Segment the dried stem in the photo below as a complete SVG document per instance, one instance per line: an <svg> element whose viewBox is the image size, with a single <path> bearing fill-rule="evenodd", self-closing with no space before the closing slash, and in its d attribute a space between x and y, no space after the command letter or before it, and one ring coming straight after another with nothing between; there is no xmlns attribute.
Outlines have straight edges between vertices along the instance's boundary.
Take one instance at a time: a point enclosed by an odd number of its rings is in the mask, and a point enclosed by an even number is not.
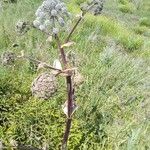
<svg viewBox="0 0 150 150"><path fill-rule="evenodd" d="M72 119L71 118L72 107L73 99L73 87L71 75L70 71L68 71L68 76L66 78L67 87L68 99L68 117L66 123L66 127L62 143L62 150L66 150L67 148L67 143L70 131ZM61 44L58 36L56 35L55 34L55 38L57 42L57 44L61 54L63 64L65 68L65 69L69 69L67 68L68 66L67 61L65 53L64 48L61 47Z"/></svg>
<svg viewBox="0 0 150 150"><path fill-rule="evenodd" d="M67 102L68 106L67 105L68 109L68 112L67 116L66 127L62 142L62 146L61 148L62 150L66 150L67 148L67 144L70 132L72 120L71 112L72 114L72 108L74 97L74 92L75 90L73 86L72 75L72 74L69 70L68 72L68 76L66 77L67 89L68 98ZM56 35L55 34L55 38L57 42L58 47L60 51L63 64L66 70L68 69L68 63L66 57L65 52L63 47L61 47L61 44L58 36ZM86 13L87 12L82 12L81 16L80 17L72 29L65 41L66 43L69 42L70 39L75 30L79 24L83 17Z"/></svg>
<svg viewBox="0 0 150 150"><path fill-rule="evenodd" d="M58 71L59 72L64 72L62 70L55 68L44 62L33 58L28 56L20 56L17 58L24 58L29 60L38 64L43 63L45 68L46 68Z"/></svg>
<svg viewBox="0 0 150 150"><path fill-rule="evenodd" d="M82 13L78 20L70 32L68 36L65 41L66 43L69 42L70 39L76 28L82 19L84 14L85 13Z"/></svg>

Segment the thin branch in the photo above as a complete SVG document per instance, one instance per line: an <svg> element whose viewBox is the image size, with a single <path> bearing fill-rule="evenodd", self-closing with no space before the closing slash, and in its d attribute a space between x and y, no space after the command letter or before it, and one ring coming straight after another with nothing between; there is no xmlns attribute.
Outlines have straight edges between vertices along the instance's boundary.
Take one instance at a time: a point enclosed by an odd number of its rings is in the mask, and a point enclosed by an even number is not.
<svg viewBox="0 0 150 150"><path fill-rule="evenodd" d="M96 4L92 4L92 5L88 7L86 11L82 11L81 15L74 26L73 27L65 41L65 43L69 42L70 39L75 30L85 15L91 8L92 10L92 7Z"/></svg>
<svg viewBox="0 0 150 150"><path fill-rule="evenodd" d="M60 72L64 72L62 70L55 68L48 64L44 62L33 58L28 56L20 56L17 58L24 58L36 63L39 64L41 63L44 64L44 67L50 69L55 70Z"/></svg>
<svg viewBox="0 0 150 150"><path fill-rule="evenodd" d="M65 43L69 42L70 39L76 28L82 19L84 15L84 13L82 13L78 20L70 32L68 36L65 41Z"/></svg>

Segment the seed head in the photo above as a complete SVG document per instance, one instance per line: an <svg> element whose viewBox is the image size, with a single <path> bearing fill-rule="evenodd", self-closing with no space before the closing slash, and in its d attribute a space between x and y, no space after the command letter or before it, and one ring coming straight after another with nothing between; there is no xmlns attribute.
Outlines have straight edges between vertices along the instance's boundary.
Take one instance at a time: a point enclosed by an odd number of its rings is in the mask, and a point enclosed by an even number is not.
<svg viewBox="0 0 150 150"><path fill-rule="evenodd" d="M36 19L33 22L34 27L35 27L41 30L41 31L45 31L49 33L56 34L58 34L59 30L60 27L64 27L65 26L69 17L69 12L68 12L66 7L64 3L60 2L60 0L45 0L42 4L37 10L35 14L36 15Z"/></svg>

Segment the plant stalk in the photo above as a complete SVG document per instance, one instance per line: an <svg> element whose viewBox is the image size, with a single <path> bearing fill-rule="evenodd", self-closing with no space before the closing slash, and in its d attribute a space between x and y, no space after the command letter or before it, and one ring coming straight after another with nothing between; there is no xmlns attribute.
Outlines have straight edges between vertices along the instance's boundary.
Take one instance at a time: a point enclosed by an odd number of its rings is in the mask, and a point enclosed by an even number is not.
<svg viewBox="0 0 150 150"><path fill-rule="evenodd" d="M67 101L68 113L67 117L68 116L66 123L66 127L62 142L62 148L60 149L65 150L67 149L67 144L70 132L70 131L72 120L71 116L72 108L74 94L73 90L72 77L71 79L72 75L69 70L68 72L68 76L66 77L67 89L68 100ZM59 50L60 50L62 61L64 65L64 68L67 69L68 65L67 66L67 61L64 49L61 46L61 44L58 36L56 35L55 34L55 38L57 42Z"/></svg>

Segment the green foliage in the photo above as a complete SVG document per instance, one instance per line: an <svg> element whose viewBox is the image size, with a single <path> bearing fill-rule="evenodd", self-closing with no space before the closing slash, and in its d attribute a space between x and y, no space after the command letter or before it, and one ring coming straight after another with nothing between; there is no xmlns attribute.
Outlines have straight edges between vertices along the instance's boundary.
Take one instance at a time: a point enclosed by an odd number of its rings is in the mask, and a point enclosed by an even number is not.
<svg viewBox="0 0 150 150"><path fill-rule="evenodd" d="M123 5L126 5L130 2L127 0L118 0L119 3Z"/></svg>
<svg viewBox="0 0 150 150"><path fill-rule="evenodd" d="M145 26L137 26L134 28L132 29L136 32L135 33L139 34L143 34L147 32L148 28Z"/></svg>
<svg viewBox="0 0 150 150"><path fill-rule="evenodd" d="M133 13L135 10L135 6L131 3L126 4L124 5L125 4L120 4L118 7L121 12L126 13Z"/></svg>
<svg viewBox="0 0 150 150"><path fill-rule="evenodd" d="M115 39L124 46L124 48L128 50L128 51L132 51L138 49L140 49L141 48L143 44L143 40L142 37L138 36L131 32L126 30L124 27L125 26L122 26L110 18L103 16L98 17L94 17L90 15L87 18L86 25L91 28L93 26L100 27L100 33L106 35L108 35L114 38Z"/></svg>
<svg viewBox="0 0 150 150"><path fill-rule="evenodd" d="M142 26L150 27L150 19L146 17L144 17L140 19L139 24Z"/></svg>

